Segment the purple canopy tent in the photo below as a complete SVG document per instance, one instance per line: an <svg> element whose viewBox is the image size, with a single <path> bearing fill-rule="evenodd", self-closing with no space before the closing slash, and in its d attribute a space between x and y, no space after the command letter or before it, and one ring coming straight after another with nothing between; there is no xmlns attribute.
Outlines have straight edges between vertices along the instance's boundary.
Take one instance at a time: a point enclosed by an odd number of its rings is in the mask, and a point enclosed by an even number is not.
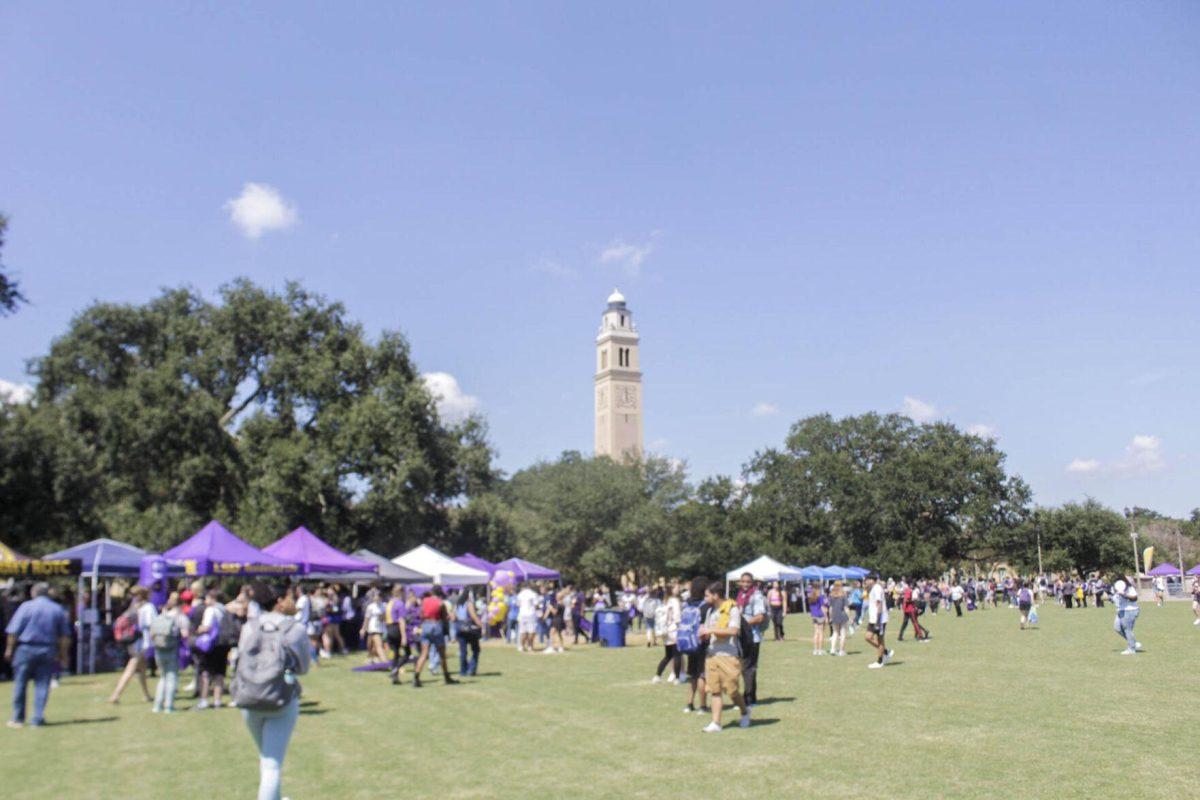
<svg viewBox="0 0 1200 800"><path fill-rule="evenodd" d="M471 553L467 553L463 555L454 557L453 560L458 563L487 573L489 577L493 576L497 569L497 565Z"/></svg>
<svg viewBox="0 0 1200 800"><path fill-rule="evenodd" d="M332 547L302 525L275 542L263 548L262 552L290 563L298 564L301 573L306 575L312 573L378 573L378 568L376 564L354 558Z"/></svg>
<svg viewBox="0 0 1200 800"><path fill-rule="evenodd" d="M495 570L511 570L523 580L558 580L562 577L558 571L514 557L495 565Z"/></svg>
<svg viewBox="0 0 1200 800"><path fill-rule="evenodd" d="M1181 568L1171 563L1162 563L1150 570L1147 575L1156 577L1165 576L1172 576L1181 574Z"/></svg>
<svg viewBox="0 0 1200 800"><path fill-rule="evenodd" d="M1196 576L1200 575L1200 563L1191 569L1187 571L1186 575Z"/></svg>
<svg viewBox="0 0 1200 800"><path fill-rule="evenodd" d="M179 545L163 553L163 557L169 562L182 565L187 576L263 574L268 575L291 575L300 573L299 564L269 554L255 548L226 529L214 519L191 537Z"/></svg>

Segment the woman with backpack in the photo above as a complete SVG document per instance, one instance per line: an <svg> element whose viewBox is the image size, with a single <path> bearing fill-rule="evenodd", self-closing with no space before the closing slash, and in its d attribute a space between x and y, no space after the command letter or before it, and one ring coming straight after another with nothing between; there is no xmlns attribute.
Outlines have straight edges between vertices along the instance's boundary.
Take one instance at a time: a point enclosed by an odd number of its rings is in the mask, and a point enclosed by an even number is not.
<svg viewBox="0 0 1200 800"><path fill-rule="evenodd" d="M196 647L201 650L200 701L194 708L198 710L222 707L225 679L231 647L228 633L222 632L231 630L232 620L225 620L230 614L220 601L222 596L216 589L210 589L205 594L204 609L200 625L197 629ZM212 703L208 702L210 690L212 695Z"/></svg>
<svg viewBox="0 0 1200 800"><path fill-rule="evenodd" d="M186 638L188 631L188 619L181 611L179 594L173 591L169 596L162 612L157 615L151 625L150 630L156 661L160 670L160 677L155 693L153 713L174 713L174 700L178 683L180 643Z"/></svg>
<svg viewBox="0 0 1200 800"><path fill-rule="evenodd" d="M456 635L459 647L460 676L473 676L477 674L478 663L481 651L480 642L483 630L483 626L470 593L464 588L455 601L456 627ZM561 644L561 630L559 634Z"/></svg>
<svg viewBox="0 0 1200 800"><path fill-rule="evenodd" d="M146 702L154 702L149 691L147 677L147 661L153 656L153 645L151 639L150 628L156 615L154 606L149 601L149 590L141 585L131 588L131 602L129 608L119 617L114 629L114 636L118 642L127 645L129 657L125 669L109 699L109 703L116 704L132 679L136 674Z"/></svg>
<svg viewBox="0 0 1200 800"><path fill-rule="evenodd" d="M1017 597L1017 603L1020 614L1020 630L1025 630L1030 623L1030 619L1033 603L1033 594L1030 588L1024 581L1018 582Z"/></svg>
<svg viewBox="0 0 1200 800"><path fill-rule="evenodd" d="M254 591L264 612L242 628L238 646L240 655L233 688L234 702L240 707L244 721L256 745L260 759L260 781L257 800L280 800L282 764L298 718L301 690L297 677L309 671L310 650L305 627L294 620L295 604L286 593L280 594L268 584L259 584Z"/></svg>
<svg viewBox="0 0 1200 800"><path fill-rule="evenodd" d="M829 614L831 629L829 652L831 656L845 656L846 629L849 623L849 615L847 611L847 597L841 581L835 581L830 591L829 602Z"/></svg>

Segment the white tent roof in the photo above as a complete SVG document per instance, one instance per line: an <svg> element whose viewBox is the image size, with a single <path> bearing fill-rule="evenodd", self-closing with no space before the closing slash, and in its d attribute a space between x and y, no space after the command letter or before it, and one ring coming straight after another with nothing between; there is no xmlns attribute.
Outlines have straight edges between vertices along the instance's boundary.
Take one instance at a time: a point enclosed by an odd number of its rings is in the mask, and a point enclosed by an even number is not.
<svg viewBox="0 0 1200 800"><path fill-rule="evenodd" d="M431 577L435 585L486 585L491 578L487 573L459 563L428 545L421 545L392 559L392 563Z"/></svg>
<svg viewBox="0 0 1200 800"><path fill-rule="evenodd" d="M790 566L764 555L727 573L727 580L737 580L743 573L750 572L756 580L764 581L785 580L802 580L800 568Z"/></svg>

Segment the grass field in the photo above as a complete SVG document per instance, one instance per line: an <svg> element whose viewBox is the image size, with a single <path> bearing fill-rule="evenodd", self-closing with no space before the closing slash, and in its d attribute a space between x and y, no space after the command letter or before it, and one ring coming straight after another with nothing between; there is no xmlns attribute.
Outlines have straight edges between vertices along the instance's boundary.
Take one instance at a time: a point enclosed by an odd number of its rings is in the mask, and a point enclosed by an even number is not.
<svg viewBox="0 0 1200 800"><path fill-rule="evenodd" d="M700 715L683 715L683 689L649 683L659 650L584 647L560 656L521 655L506 647L485 647L479 677L457 686L391 687L382 673L350 673L351 658L322 667L305 679L305 707L285 766L284 793L294 799L391 797L510 798L533 796L584 798L744 797L749 793L788 796L923 798L1162 798L1192 795L1194 738L1189 734L1200 681L1195 667L1200 640L1188 603L1173 603L1164 608L1145 607L1137 628L1146 653L1121 658L1122 641L1111 631L1112 610L1043 608L1040 629L1020 632L1015 611L1004 609L931 617L932 643L897 642L895 662L885 670L868 670L861 633L850 638L848 658L815 657L799 635L811 633L805 617L789 617L792 641L764 644L754 727L740 731L731 712L721 735L703 735ZM236 710L152 715L132 688L117 708L104 702L116 676L69 678L52 696L45 729L0 730L0 758L5 798L165 798L202 790L213 797L253 797L257 783L257 758Z"/></svg>

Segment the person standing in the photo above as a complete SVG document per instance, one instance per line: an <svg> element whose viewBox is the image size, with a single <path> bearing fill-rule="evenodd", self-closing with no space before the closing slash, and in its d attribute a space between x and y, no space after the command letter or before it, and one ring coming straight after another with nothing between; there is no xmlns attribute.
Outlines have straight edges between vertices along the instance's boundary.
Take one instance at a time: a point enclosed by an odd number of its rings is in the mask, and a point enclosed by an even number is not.
<svg viewBox="0 0 1200 800"><path fill-rule="evenodd" d="M1138 601L1138 592L1136 586L1132 581L1118 580L1114 585L1114 597L1117 607L1114 623L1114 631L1125 639L1127 647L1120 655L1133 655L1142 650L1142 644L1136 640L1134 633L1134 627L1140 612Z"/></svg>
<svg viewBox="0 0 1200 800"><path fill-rule="evenodd" d="M456 635L459 647L460 676L476 676L481 649L480 644L483 627L473 599L465 587L455 600L456 628Z"/></svg>
<svg viewBox="0 0 1200 800"><path fill-rule="evenodd" d="M766 599L760 590L752 574L747 571L740 576L740 586L737 598L737 602L740 614L750 629L750 636L741 655L745 702L749 706L757 705L757 671L761 644L768 622L768 608Z"/></svg>
<svg viewBox="0 0 1200 800"><path fill-rule="evenodd" d="M677 650L687 656L686 666L687 670L689 690L687 703L683 711L687 713L698 711L694 704L698 696L701 704L699 711L703 713L709 710L705 703L707 689L705 675L708 641L700 635L700 630L711 607L704 596L708 582L707 578L697 576L690 584L688 601L681 614L681 620L677 630Z"/></svg>
<svg viewBox="0 0 1200 800"><path fill-rule="evenodd" d="M50 683L57 659L64 664L68 663L71 644L71 628L67 614L59 604L49 598L49 584L40 581L32 586L31 599L19 605L6 626L6 643L4 659L12 664L14 679L12 707L12 716L6 725L11 728L23 728L26 721L26 701L28 682L34 681L34 710L28 724L36 728L45 723L45 712L50 690Z"/></svg>
<svg viewBox="0 0 1200 800"><path fill-rule="evenodd" d="M178 684L180 643L188 634L188 618L181 612L178 592L172 592L169 596L162 612L155 617L149 629L155 660L161 672L154 698L153 713L174 713L174 700Z"/></svg>
<svg viewBox="0 0 1200 800"><path fill-rule="evenodd" d="M226 615L230 613L220 602L220 593L213 588L205 593L204 611L197 633L206 635L212 640L208 650L203 654L200 681L200 702L193 708L200 710L222 707L225 679L230 649L227 639L222 637L221 629L225 621ZM209 696L211 690L213 700L210 706Z"/></svg>
<svg viewBox="0 0 1200 800"><path fill-rule="evenodd" d="M721 720L724 694L728 694L741 713L739 726L746 729L751 723L751 713L739 688L742 666L739 642L741 615L736 602L724 598L724 586L718 581L710 584L706 591L705 598L710 607L704 626L700 630L701 636L710 640L705 665L705 672L712 716L710 723L702 730L707 733L716 733L722 731Z"/></svg>
<svg viewBox="0 0 1200 800"><path fill-rule="evenodd" d="M128 647L128 659L125 669L108 701L113 704L118 703L122 694L136 674L146 702L152 702L153 698L149 691L147 677L147 664L154 651L150 629L156 614L155 608L149 600L149 590L141 585L131 588L131 604L122 616L132 621L135 628L135 637Z"/></svg>
<svg viewBox="0 0 1200 800"><path fill-rule="evenodd" d="M538 594L531 587L526 582L516 596L518 631L518 652L533 652L538 627L538 619L537 610L540 598Z"/></svg>
<svg viewBox="0 0 1200 800"><path fill-rule="evenodd" d="M813 655L824 655L823 645L826 620L827 599L821 589L820 583L816 583L810 589L808 600L809 610L813 627Z"/></svg>
<svg viewBox="0 0 1200 800"><path fill-rule="evenodd" d="M830 591L829 602L829 616L831 628L830 643L830 655L845 657L845 649L846 631L849 621L849 616L847 612L847 600L842 581L835 581Z"/></svg>
<svg viewBox="0 0 1200 800"><path fill-rule="evenodd" d="M295 604L287 593L277 594L273 588L264 583L255 587L255 596L264 612L246 622L241 631L238 643L239 657L236 691L247 695L264 688L260 682L266 676L271 691L288 695L277 699L284 705L261 707L248 704L246 696L237 697L243 719L258 750L260 762L260 779L257 800L280 800L282 766L291 737L298 720L301 690L297 677L308 672L311 652L305 627L295 620Z"/></svg>
<svg viewBox="0 0 1200 800"><path fill-rule="evenodd" d="M558 596L554 588L547 588L543 598L544 605L543 618L544 625L549 630L547 645L543 652L547 654L564 653L564 646L563 632L565 625L563 619L564 611L558 602Z"/></svg>
<svg viewBox="0 0 1200 800"><path fill-rule="evenodd" d="M645 646L649 648L658 646L658 636L655 621L657 612L663 602L662 591L658 586L650 589L642 600L638 611L643 619L646 638Z"/></svg>
<svg viewBox="0 0 1200 800"><path fill-rule="evenodd" d="M784 641L784 621L787 611L787 597L780 581L774 581L768 593L767 598L773 630L774 641Z"/></svg>
<svg viewBox="0 0 1200 800"><path fill-rule="evenodd" d="M853 617L848 626L848 635L853 635L856 627L860 625L863 611L863 594L860 581L854 581L849 596L848 603L849 607L853 613Z"/></svg>
<svg viewBox="0 0 1200 800"><path fill-rule="evenodd" d="M1193 623L1194 626L1200 626L1200 576L1193 581L1192 590L1192 606L1195 619Z"/></svg>
<svg viewBox="0 0 1200 800"><path fill-rule="evenodd" d="M950 590L950 599L955 609L956 617L963 617L962 606L965 592L960 582L956 582Z"/></svg>
<svg viewBox="0 0 1200 800"><path fill-rule="evenodd" d="M870 664L868 668L876 669L884 667L891 658L893 652L885 647L885 635L889 614L884 591L876 575L869 575L866 580L866 586L868 590L866 603L867 611L867 632L865 636L867 643L876 648L878 658Z"/></svg>

